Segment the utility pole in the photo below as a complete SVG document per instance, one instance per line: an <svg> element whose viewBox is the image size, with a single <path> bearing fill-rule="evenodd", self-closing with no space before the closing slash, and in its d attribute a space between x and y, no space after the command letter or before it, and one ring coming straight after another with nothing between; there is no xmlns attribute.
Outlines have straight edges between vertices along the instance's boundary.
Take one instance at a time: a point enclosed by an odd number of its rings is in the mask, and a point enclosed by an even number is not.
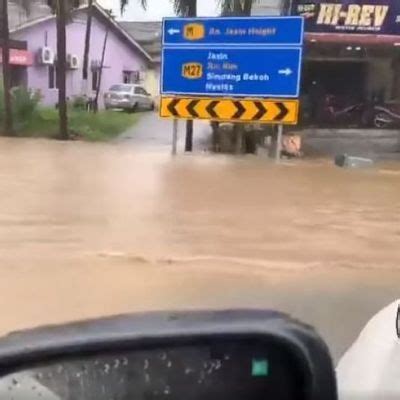
<svg viewBox="0 0 400 400"><path fill-rule="evenodd" d="M56 77L58 85L58 102L59 124L59 138L62 140L69 140L68 123L68 118L66 94L66 65L67 61L66 44L66 26L68 18L67 15L68 14L66 0L60 0L56 2L56 15L57 37L57 75Z"/></svg>
<svg viewBox="0 0 400 400"><path fill-rule="evenodd" d="M244 0L244 3L240 0L234 0L233 5L233 15L241 17L251 16L251 12L253 3L253 0ZM244 125L237 122L234 126L233 130L235 134L235 154L241 154L243 150L245 143L245 134Z"/></svg>
<svg viewBox="0 0 400 400"><path fill-rule="evenodd" d="M12 112L11 87L11 78L10 55L10 39L8 17L8 0L2 0L1 7L2 14L0 17L2 20L1 26L2 30L0 36L2 39L1 43L2 47L2 70L3 74L4 106L4 133L7 135L13 135L13 117Z"/></svg>
<svg viewBox="0 0 400 400"><path fill-rule="evenodd" d="M106 50L109 33L109 29L107 28L104 38L102 53L100 71L99 69L98 81L96 87L96 92L94 102L94 112L97 113L98 111L98 105L99 95L101 87L102 77L104 66Z"/></svg>
<svg viewBox="0 0 400 400"><path fill-rule="evenodd" d="M194 151L193 150L193 120L187 120L186 123L186 128L185 147L185 151L190 152ZM188 0L186 15L188 17L196 17L197 15L197 0Z"/></svg>
<svg viewBox="0 0 400 400"><path fill-rule="evenodd" d="M83 59L82 78L82 95L88 95L88 83L89 61L90 46L91 36L91 32L93 15L94 5L94 0L89 0L88 3L87 19L86 26L85 38L84 53Z"/></svg>

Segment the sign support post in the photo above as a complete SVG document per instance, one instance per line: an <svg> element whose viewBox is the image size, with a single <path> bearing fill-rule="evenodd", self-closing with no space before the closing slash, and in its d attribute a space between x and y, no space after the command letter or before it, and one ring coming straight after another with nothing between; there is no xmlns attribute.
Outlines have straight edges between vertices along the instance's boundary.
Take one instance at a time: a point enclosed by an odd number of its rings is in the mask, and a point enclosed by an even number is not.
<svg viewBox="0 0 400 400"><path fill-rule="evenodd" d="M177 149L178 133L178 119L174 119L173 122L172 141L172 154L174 157L177 153Z"/></svg>
<svg viewBox="0 0 400 400"><path fill-rule="evenodd" d="M276 149L276 154L275 159L276 163L280 163L281 158L282 144L283 130L283 126L284 125L280 124L278 126L277 138Z"/></svg>

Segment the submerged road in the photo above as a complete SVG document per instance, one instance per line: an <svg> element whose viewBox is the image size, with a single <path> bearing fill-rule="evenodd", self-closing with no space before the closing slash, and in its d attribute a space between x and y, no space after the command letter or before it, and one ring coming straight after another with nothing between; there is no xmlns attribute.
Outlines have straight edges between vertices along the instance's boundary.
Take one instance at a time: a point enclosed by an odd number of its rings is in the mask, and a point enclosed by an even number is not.
<svg viewBox="0 0 400 400"><path fill-rule="evenodd" d="M105 144L0 138L0 292L1 332L46 324L140 310L247 307L280 309L316 326L327 341L336 360L356 337L367 320L382 307L399 297L400 261L400 175L396 166L378 168L368 171L348 171L336 168L330 162L300 161L278 166L256 157L235 157L204 154L197 143L197 154L172 158L169 153L170 123L160 122L148 114L135 129L116 142Z"/></svg>

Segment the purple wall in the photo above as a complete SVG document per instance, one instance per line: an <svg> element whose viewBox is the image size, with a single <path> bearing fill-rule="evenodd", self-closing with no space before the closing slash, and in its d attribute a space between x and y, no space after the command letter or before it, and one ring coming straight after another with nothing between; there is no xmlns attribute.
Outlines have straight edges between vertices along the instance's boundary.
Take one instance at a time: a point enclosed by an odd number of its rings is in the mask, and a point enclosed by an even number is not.
<svg viewBox="0 0 400 400"><path fill-rule="evenodd" d="M110 29L108 39L104 64L106 68L103 70L101 90L107 90L112 84L122 82L123 70L146 71L147 67L147 61L142 54L120 39L114 31ZM67 71L67 96L72 97L81 93L82 87L82 70L85 32L86 28L86 14L82 12L75 15L73 22L67 26L67 53L74 54L79 57L80 65L79 69ZM41 47L45 46L47 37L47 46L51 47L56 54L56 24L54 19L35 25L13 34L13 38L27 41L29 50L36 55ZM54 105L57 101L58 89L49 89L49 81L48 66L39 65L35 59L35 64L28 68L28 88L39 89L43 97L43 105ZM100 60L106 29L105 25L94 18L92 25L89 65L91 60ZM92 72L89 70L89 88L91 88ZM100 98L102 99L102 92Z"/></svg>

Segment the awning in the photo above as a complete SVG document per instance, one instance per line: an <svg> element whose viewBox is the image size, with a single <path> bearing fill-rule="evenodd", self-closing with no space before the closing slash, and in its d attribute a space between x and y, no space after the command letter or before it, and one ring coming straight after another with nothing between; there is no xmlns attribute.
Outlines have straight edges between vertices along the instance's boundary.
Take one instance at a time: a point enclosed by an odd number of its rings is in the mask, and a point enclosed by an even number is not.
<svg viewBox="0 0 400 400"><path fill-rule="evenodd" d="M336 33L306 33L305 38L306 42L333 43L353 44L368 45L381 45L400 46L400 36L396 35L386 35L364 34L352 34L346 33L342 34Z"/></svg>
<svg viewBox="0 0 400 400"><path fill-rule="evenodd" d="M14 49L10 49L10 64L12 65L27 66L31 66L33 63L34 57L32 52L26 50ZM0 47L0 63L2 63L2 50Z"/></svg>

